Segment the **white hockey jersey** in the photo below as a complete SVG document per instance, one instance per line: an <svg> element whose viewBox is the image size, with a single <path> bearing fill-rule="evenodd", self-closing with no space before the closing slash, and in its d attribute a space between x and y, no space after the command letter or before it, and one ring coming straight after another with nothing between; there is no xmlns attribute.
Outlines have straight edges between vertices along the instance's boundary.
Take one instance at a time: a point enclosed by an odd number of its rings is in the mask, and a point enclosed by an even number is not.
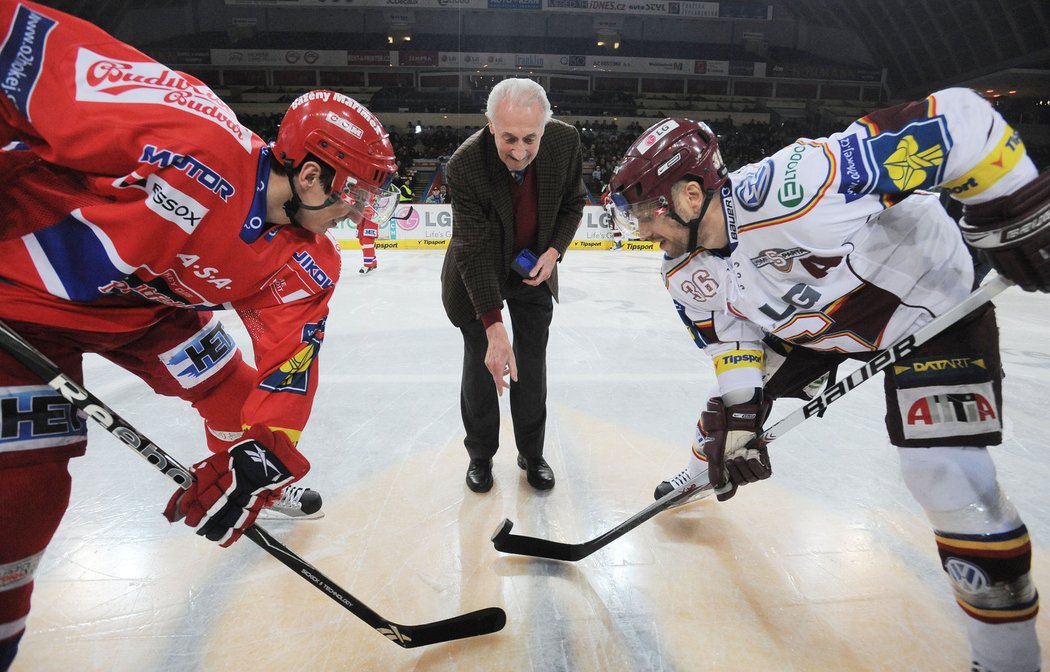
<svg viewBox="0 0 1050 672"><path fill-rule="evenodd" d="M948 89L917 102L881 110L855 122L845 131L818 140L801 139L766 159L733 172L719 194L730 242L726 257L703 251L663 261L665 285L698 344L715 357L730 351L762 350L760 342L766 332L805 348L858 354L885 348L959 302L973 287L972 261L956 226L928 189L943 188L965 203L979 203L1010 193L1038 174L1017 134L986 101L968 89Z"/></svg>

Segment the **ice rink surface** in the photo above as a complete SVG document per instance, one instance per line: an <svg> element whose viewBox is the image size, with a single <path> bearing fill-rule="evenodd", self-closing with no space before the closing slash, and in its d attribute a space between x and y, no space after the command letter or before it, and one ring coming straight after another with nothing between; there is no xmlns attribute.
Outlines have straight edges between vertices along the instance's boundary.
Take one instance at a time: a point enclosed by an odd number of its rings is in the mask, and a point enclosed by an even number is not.
<svg viewBox="0 0 1050 672"><path fill-rule="evenodd" d="M516 465L508 402L504 396L503 447L495 458L493 491L477 496L463 484L467 462L459 413L460 332L449 324L440 305L441 251L380 251L378 273L357 275L361 253L347 250L321 353L321 389L300 446L314 466L304 483L323 492L327 517L313 522L266 522L266 529L386 619L415 625L494 605L507 610L508 626L498 634L407 650L388 641L246 539L224 550L160 516L174 486L118 441L93 425L88 456L73 461L73 502L38 572L32 615L13 672L286 670L615 672L678 671L816 672L969 669L963 621L939 565L929 525L899 478L897 454L884 436L882 381L865 384L770 446L774 478L741 490L729 503L707 500L659 515L581 562L569 563L500 555L489 538L503 517L515 521L515 533L575 543L590 540L648 505L655 485L684 466L696 420L713 380L711 363L691 342L661 284L657 252L570 251L561 266L562 301L555 309L548 360L549 390L546 453L558 483L548 494L533 491ZM1035 582L1050 592L1050 455L1047 451L1050 404L1050 297L1010 289L998 298L1005 375L1005 442L993 450L1002 486L1020 510L1033 539ZM188 404L154 396L144 384L99 358L86 364L87 387L185 465L203 457L202 424ZM1045 669L1050 668L1050 616L1039 623ZM244 330L232 313L226 320L243 348L251 350ZM773 410L774 420L798 403L784 400Z"/></svg>

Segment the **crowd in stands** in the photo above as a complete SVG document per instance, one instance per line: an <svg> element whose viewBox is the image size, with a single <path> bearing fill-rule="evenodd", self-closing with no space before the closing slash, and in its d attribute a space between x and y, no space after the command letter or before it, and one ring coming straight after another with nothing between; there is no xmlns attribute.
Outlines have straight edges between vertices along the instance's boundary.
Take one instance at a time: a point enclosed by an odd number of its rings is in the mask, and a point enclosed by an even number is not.
<svg viewBox="0 0 1050 672"><path fill-rule="evenodd" d="M819 121L792 120L773 123L750 123L735 125L730 119L711 124L718 135L723 157L730 170L760 159L801 137L822 137L841 129L841 124L826 128ZM585 166L585 182L590 194L589 202L595 203L616 164L626 149L645 129L637 120L622 126L607 118L598 118L591 121L575 124L581 135ZM475 126L456 128L448 126L428 127L418 123L402 127L392 126L388 128L402 174L411 181L415 159L436 159L440 167L465 139L478 130ZM275 138L280 114L259 115L247 114L241 116L241 121L266 140L271 141ZM413 194L417 202L447 202L450 195L446 194L445 201L434 200L442 182L439 169L437 179L427 181L426 188ZM1028 151L1039 168L1050 166L1050 145L1028 143ZM1014 110L1003 110L1010 121L1010 112L1022 113Z"/></svg>

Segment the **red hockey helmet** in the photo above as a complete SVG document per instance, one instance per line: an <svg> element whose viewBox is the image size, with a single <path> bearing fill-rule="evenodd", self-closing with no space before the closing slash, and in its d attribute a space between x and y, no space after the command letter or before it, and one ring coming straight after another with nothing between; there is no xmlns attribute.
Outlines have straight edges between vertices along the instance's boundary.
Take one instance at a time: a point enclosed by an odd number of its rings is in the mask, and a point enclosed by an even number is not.
<svg viewBox="0 0 1050 672"><path fill-rule="evenodd" d="M716 136L705 123L681 118L667 118L650 127L627 150L615 168L603 198L603 204L618 228L630 235L638 235L638 221L654 215L673 214L672 186L681 179L688 177L697 180L708 197L717 192L726 181L728 172L721 157Z"/></svg>
<svg viewBox="0 0 1050 672"><path fill-rule="evenodd" d="M356 223L366 218L384 224L392 215L398 202L399 192L390 187L390 179L397 172L394 150L383 125L368 109L350 97L329 90L314 90L299 97L291 105L282 120L273 150L277 158L291 171L299 167L309 153L335 170L332 192L324 207L340 199L351 206L350 219Z"/></svg>

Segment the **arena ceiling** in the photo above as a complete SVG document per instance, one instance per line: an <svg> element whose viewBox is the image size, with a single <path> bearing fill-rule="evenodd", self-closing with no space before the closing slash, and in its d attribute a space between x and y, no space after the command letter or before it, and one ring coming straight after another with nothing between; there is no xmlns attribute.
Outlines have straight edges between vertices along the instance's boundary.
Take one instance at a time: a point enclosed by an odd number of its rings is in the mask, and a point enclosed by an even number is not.
<svg viewBox="0 0 1050 672"><path fill-rule="evenodd" d="M999 94L1014 91L1018 97L1050 98L1050 0L757 0L773 5L775 16L789 15L801 22L851 31L885 67L891 96L899 98L918 96L947 85L964 85L983 91L992 90ZM126 12L133 8L177 6L202 0L43 0L45 4L67 11L107 27L117 25Z"/></svg>
<svg viewBox="0 0 1050 672"><path fill-rule="evenodd" d="M790 0L775 7L795 14L801 21L846 29L855 33L888 71L887 81L894 97L903 98L918 96L947 85L965 85L979 90L1016 91L1019 97L1050 98L1050 2L1043 0Z"/></svg>

